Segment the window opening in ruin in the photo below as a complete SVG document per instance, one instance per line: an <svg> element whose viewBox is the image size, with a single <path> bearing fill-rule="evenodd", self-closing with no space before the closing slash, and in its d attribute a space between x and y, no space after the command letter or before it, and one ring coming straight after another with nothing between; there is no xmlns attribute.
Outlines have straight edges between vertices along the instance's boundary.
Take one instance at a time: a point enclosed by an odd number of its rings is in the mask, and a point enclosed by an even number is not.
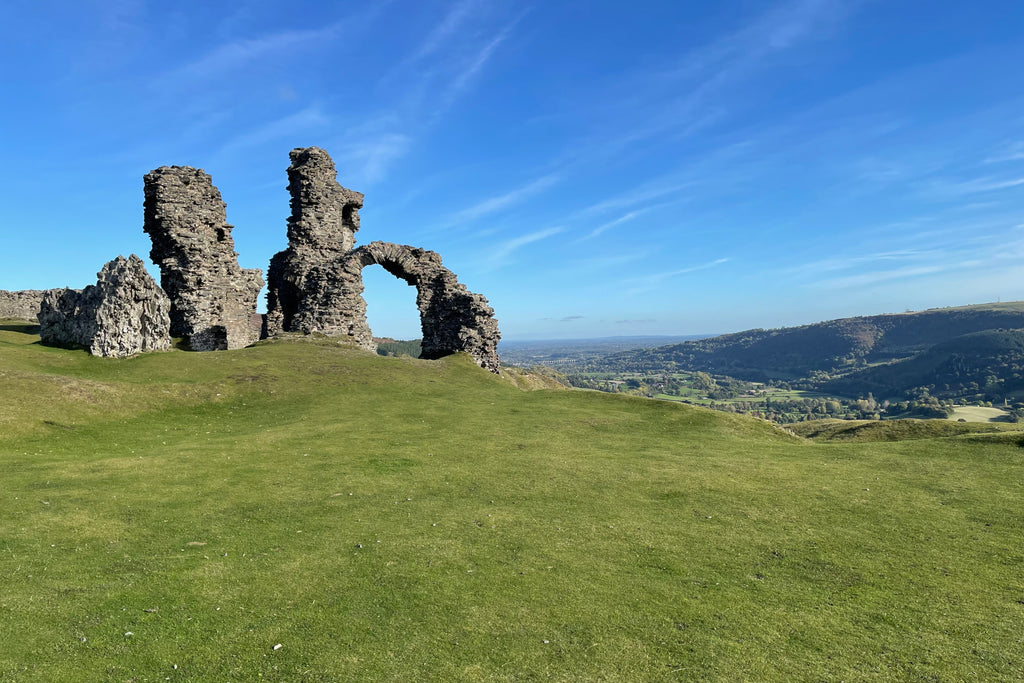
<svg viewBox="0 0 1024 683"><path fill-rule="evenodd" d="M367 305L367 322L375 339L389 339L402 342L419 341L422 335L419 313L416 303L417 291L415 287L396 277L377 264L363 268L364 299ZM379 345L378 352L384 355L398 355L405 354L418 357L418 345L385 343Z"/></svg>

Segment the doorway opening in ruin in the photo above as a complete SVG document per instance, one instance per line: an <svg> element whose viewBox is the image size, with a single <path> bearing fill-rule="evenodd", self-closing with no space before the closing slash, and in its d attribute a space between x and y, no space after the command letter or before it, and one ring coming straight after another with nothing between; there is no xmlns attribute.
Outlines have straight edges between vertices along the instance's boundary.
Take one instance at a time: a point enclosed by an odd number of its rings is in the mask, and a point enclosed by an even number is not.
<svg viewBox="0 0 1024 683"><path fill-rule="evenodd" d="M370 265L363 268L362 273L364 289L363 297L367 306L367 322L375 340L394 340L390 341L378 341L378 352L382 355L408 355L419 358L422 333L420 316L417 306L417 289L389 272L379 265Z"/></svg>

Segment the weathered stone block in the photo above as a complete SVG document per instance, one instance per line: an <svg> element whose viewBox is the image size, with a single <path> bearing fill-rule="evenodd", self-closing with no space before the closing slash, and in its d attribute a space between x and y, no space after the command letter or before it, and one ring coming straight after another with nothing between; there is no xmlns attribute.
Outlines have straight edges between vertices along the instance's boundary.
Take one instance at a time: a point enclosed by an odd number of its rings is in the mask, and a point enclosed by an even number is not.
<svg viewBox="0 0 1024 683"><path fill-rule="evenodd" d="M143 261L132 254L127 260L121 256L105 265L98 275L98 284L88 286L80 292L68 289L48 291L43 298L38 316L42 341L49 344L82 346L94 355L110 357L126 357L145 352L170 349L170 300L146 271Z"/></svg>

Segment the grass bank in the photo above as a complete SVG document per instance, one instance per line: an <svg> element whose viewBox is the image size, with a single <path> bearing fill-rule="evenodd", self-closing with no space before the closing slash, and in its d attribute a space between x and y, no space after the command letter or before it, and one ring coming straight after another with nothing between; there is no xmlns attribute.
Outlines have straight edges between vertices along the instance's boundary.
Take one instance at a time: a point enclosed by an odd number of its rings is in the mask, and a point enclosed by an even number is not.
<svg viewBox="0 0 1024 683"><path fill-rule="evenodd" d="M689 406L589 392L522 390L458 357L433 362L381 357L318 340L265 343L239 351L199 354L175 351L120 361L40 346L27 328L0 327L0 577L0 680L631 680L1012 679L1024 676L1024 548L1024 451L1016 445L951 437L891 442L813 443L754 419Z"/></svg>

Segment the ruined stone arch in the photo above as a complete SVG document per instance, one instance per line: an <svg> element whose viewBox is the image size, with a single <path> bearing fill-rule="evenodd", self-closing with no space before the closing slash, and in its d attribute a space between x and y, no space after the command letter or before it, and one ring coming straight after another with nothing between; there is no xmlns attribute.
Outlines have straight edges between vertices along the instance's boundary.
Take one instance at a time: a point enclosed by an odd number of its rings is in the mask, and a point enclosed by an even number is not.
<svg viewBox="0 0 1024 683"><path fill-rule="evenodd" d="M363 195L339 185L332 158L323 150L313 147L291 150L288 172L292 212L288 222L288 248L272 257L268 277L266 332L271 336L284 332L318 333L333 336L351 336L364 348L376 350L366 316L362 270L369 265L378 265L416 288L423 337L421 358L433 359L458 352L468 352L479 366L496 373L500 370L496 348L500 337L494 313L484 296L468 291L451 271L443 266L439 254L419 248L378 241L354 249Z"/></svg>
<svg viewBox="0 0 1024 683"><path fill-rule="evenodd" d="M469 353L480 366L493 372L498 372L500 366L496 348L500 337L493 311L484 297L467 290L454 273L443 266L440 255L435 252L405 245L376 241L350 251L344 259L344 271L362 281L361 272L368 265L380 265L388 272L416 288L422 335L422 358L435 359L460 351ZM365 326L365 302L360 293L361 316ZM366 334L372 336L367 325Z"/></svg>

